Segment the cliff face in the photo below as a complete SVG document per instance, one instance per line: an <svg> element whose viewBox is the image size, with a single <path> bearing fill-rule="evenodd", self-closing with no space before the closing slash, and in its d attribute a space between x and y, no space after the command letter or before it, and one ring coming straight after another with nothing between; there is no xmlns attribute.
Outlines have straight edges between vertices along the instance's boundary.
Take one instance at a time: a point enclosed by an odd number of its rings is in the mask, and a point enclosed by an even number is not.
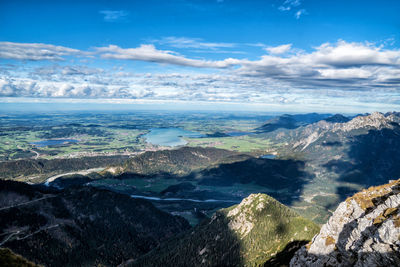
<svg viewBox="0 0 400 267"><path fill-rule="evenodd" d="M293 266L400 266L400 179L385 185L370 188L356 194L340 204L337 209L326 224L322 227L320 233L314 237L311 243L301 248L292 259L290 265Z"/></svg>

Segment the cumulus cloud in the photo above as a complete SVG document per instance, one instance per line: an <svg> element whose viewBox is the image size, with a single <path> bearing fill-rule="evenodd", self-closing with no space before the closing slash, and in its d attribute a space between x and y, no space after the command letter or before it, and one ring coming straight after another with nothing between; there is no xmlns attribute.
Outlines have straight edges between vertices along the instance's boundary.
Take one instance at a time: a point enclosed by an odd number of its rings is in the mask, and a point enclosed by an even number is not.
<svg viewBox="0 0 400 267"><path fill-rule="evenodd" d="M95 49L100 53L102 58L113 59L120 59L153 62L159 63L201 68L226 68L240 63L240 60L229 58L219 61L202 60L198 59L193 59L187 58L176 53L172 51L164 50L160 50L156 49L154 45L150 44L146 44L136 48L126 48L128 49L121 48L115 45L110 45L107 47L99 47Z"/></svg>
<svg viewBox="0 0 400 267"><path fill-rule="evenodd" d="M85 82L82 80L78 82L69 80L58 81L52 80L35 80L27 78L10 79L4 78L0 78L0 96L5 97L33 97L76 98L84 99L89 98L97 99L102 98L125 98L129 99L146 98L154 95L154 92L149 89L143 88L135 88L135 86L130 87L125 85L119 85L92 83Z"/></svg>
<svg viewBox="0 0 400 267"><path fill-rule="evenodd" d="M25 60L37 61L42 60L63 60L63 56L74 55L81 55L86 54L79 50L61 46L57 46L49 44L37 43L24 43L4 42L0 42L0 58L8 59Z"/></svg>
<svg viewBox="0 0 400 267"><path fill-rule="evenodd" d="M368 43L354 43L356 42L349 43L341 40L334 44L326 43L316 48L315 52L309 55L310 59L312 56L316 62L333 66L338 67L360 66L365 65L400 65L400 57L399 59L400 51L398 50L386 50L379 46L378 47Z"/></svg>
<svg viewBox="0 0 400 267"><path fill-rule="evenodd" d="M342 86L352 86L351 82L358 81L358 79L365 79L372 85L377 83L380 76L379 83L383 84L386 80L381 77L395 78L390 73L394 74L391 70L400 67L400 50L389 50L366 43L350 43L343 41L339 41L335 44L327 43L323 44L308 53L304 52L298 52L289 56L267 55L262 56L260 60L252 61L242 61L241 66L237 71L241 74L247 76L269 77L275 79L289 81L298 85L303 85L318 84L322 81L327 86L337 86L340 81Z"/></svg>
<svg viewBox="0 0 400 267"><path fill-rule="evenodd" d="M9 81L5 79L0 79L0 96L16 96L16 92L17 93L15 89Z"/></svg>
<svg viewBox="0 0 400 267"><path fill-rule="evenodd" d="M28 96L33 97L37 96L37 91L36 82L32 80L18 80L7 78L0 78L0 96L10 96L15 97Z"/></svg>
<svg viewBox="0 0 400 267"><path fill-rule="evenodd" d="M102 10L98 12L103 16L104 21L108 22L125 21L126 21L129 14L129 12L124 10Z"/></svg>

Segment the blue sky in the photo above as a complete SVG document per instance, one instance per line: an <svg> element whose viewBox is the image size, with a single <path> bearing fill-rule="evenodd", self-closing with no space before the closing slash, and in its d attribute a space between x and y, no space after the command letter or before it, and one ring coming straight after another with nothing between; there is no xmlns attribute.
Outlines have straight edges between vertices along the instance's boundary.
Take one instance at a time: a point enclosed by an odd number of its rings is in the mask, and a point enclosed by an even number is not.
<svg viewBox="0 0 400 267"><path fill-rule="evenodd" d="M207 1L174 0L168 1L14 1L0 0L0 102L58 102L67 104L71 102L121 103L134 105L179 106L227 106L270 111L330 111L341 110L350 112L399 109L400 98L400 1L339 1L281 0L247 1L223 0Z"/></svg>

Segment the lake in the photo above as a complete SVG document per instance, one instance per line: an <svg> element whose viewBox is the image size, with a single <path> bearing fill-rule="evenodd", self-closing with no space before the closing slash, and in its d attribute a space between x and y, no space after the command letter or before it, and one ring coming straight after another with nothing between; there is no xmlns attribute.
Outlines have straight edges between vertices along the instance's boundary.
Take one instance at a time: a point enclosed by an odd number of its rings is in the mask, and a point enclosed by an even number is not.
<svg viewBox="0 0 400 267"><path fill-rule="evenodd" d="M188 143L181 137L190 137L197 138L202 137L202 134L177 128L154 128L149 130L151 131L143 136L147 142L153 144L153 145L168 146L172 147L184 145Z"/></svg>
<svg viewBox="0 0 400 267"><path fill-rule="evenodd" d="M36 142L29 143L38 147L53 146L57 145L61 145L69 143L76 143L80 141L73 139L56 139L52 140L44 140Z"/></svg>
<svg viewBox="0 0 400 267"><path fill-rule="evenodd" d="M275 159L276 157L276 155L271 154L268 154L260 156L260 158L267 159Z"/></svg>

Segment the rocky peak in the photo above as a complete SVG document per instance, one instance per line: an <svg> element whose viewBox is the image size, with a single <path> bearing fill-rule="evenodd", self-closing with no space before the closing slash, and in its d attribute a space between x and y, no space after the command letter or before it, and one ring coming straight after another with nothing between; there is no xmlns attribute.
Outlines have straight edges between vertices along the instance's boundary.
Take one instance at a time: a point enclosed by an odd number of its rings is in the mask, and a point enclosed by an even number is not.
<svg viewBox="0 0 400 267"><path fill-rule="evenodd" d="M340 130L345 131L350 131L356 129L370 127L378 129L387 128L393 128L392 121L381 113L377 112L364 116L358 116L353 119L347 123L343 124L339 128Z"/></svg>
<svg viewBox="0 0 400 267"><path fill-rule="evenodd" d="M319 226L301 216L268 195L262 194L251 194L239 204L219 210L209 219L203 221L185 234L178 236L138 260L133 266L183 266L242 266L246 267L255 266L287 266L295 251L303 245L305 240L310 240L319 230Z"/></svg>
<svg viewBox="0 0 400 267"><path fill-rule="evenodd" d="M291 262L291 266L400 266L400 179L381 186L372 187L356 194L340 204L329 220L321 229L320 233L314 237L311 243L297 251Z"/></svg>
<svg viewBox="0 0 400 267"><path fill-rule="evenodd" d="M227 217L229 221L228 227L232 230L239 234L242 238L248 234L253 228L257 218L257 213L261 212L265 208L268 203L270 197L264 194L250 194L247 198L243 199L241 203L234 208L228 212Z"/></svg>
<svg viewBox="0 0 400 267"><path fill-rule="evenodd" d="M400 123L400 112L389 112L391 113L386 113L385 115L387 118L388 119L391 121L398 123Z"/></svg>

